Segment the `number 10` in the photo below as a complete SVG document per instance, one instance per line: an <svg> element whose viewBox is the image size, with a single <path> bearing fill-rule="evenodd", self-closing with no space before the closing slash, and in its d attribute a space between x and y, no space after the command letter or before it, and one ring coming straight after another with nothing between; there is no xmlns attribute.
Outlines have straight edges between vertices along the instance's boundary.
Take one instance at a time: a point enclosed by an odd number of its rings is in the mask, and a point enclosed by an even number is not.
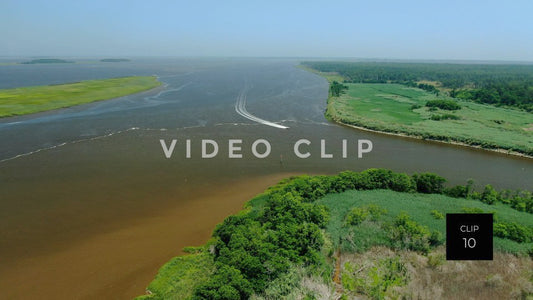
<svg viewBox="0 0 533 300"><path fill-rule="evenodd" d="M473 238L463 238L465 244L465 248L474 248L476 245L476 240Z"/></svg>

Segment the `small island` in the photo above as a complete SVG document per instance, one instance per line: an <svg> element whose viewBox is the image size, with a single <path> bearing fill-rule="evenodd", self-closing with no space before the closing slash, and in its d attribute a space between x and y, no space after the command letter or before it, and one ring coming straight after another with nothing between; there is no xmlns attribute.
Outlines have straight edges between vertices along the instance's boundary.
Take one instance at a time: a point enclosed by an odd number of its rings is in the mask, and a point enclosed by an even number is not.
<svg viewBox="0 0 533 300"><path fill-rule="evenodd" d="M37 86L8 89L0 89L0 118L5 117L35 113L82 104L125 96L154 88L161 85L156 76L131 76L126 77L92 80L70 83L41 86Z"/></svg>
<svg viewBox="0 0 533 300"><path fill-rule="evenodd" d="M33 60L19 63L22 64L47 64L64 63L74 63L74 61L70 61L62 59L33 59Z"/></svg>
<svg viewBox="0 0 533 300"><path fill-rule="evenodd" d="M101 59L100 62L128 62L132 61L130 59L120 58L104 58L106 59Z"/></svg>

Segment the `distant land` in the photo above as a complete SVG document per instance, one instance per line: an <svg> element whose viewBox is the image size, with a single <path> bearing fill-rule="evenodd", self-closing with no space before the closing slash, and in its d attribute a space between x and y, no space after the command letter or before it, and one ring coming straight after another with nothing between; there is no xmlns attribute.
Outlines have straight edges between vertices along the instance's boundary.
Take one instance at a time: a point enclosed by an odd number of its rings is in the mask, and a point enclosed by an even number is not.
<svg viewBox="0 0 533 300"><path fill-rule="evenodd" d="M50 110L68 107L76 105L120 97L151 89L161 85L156 76L132 76L128 77L114 78L95 80L88 80L79 82L54 85L25 87L0 90L0 118L5 117L28 114Z"/></svg>
<svg viewBox="0 0 533 300"><path fill-rule="evenodd" d="M530 85L533 81L533 67L525 65L438 64L404 63L363 63L341 62L303 62L303 68L322 76L330 82L330 89L325 116L336 122L361 129L391 134L464 145L516 155L533 157L533 90Z"/></svg>
<svg viewBox="0 0 533 300"><path fill-rule="evenodd" d="M35 59L33 60L19 63L22 64L45 64L62 63L74 63L74 61L69 61L61 59Z"/></svg>
<svg viewBox="0 0 533 300"><path fill-rule="evenodd" d="M120 58L104 58L106 59L101 59L100 62L127 62L131 61L130 59Z"/></svg>

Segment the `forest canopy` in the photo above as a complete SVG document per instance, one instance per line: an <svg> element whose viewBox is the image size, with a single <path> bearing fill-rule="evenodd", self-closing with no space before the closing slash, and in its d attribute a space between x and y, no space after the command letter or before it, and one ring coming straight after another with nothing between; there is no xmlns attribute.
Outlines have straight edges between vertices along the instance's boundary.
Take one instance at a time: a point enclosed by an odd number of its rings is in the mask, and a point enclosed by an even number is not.
<svg viewBox="0 0 533 300"><path fill-rule="evenodd" d="M305 62L301 64L322 72L335 72L343 77L345 83L398 83L410 86L419 86L418 81L438 82L441 87L448 90L451 97L500 106L508 106L517 107L529 111L533 111L533 65L483 64L420 63L365 62ZM427 83L420 88L427 89Z"/></svg>

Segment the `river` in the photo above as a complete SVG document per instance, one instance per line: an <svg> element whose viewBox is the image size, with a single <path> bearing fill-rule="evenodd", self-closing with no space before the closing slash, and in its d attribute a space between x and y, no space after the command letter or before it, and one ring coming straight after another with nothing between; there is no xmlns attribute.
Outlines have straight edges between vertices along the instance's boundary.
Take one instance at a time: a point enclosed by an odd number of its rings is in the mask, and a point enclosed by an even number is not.
<svg viewBox="0 0 533 300"><path fill-rule="evenodd" d="M382 167L403 172L435 172L449 179L452 184L463 184L472 177L479 185L489 183L499 188L532 188L533 160L475 149L360 131L331 123L323 117L328 86L325 79L295 67L298 61L286 59L229 59L139 58L127 63L102 63L88 60L73 64L25 65L0 65L0 88L62 83L90 79L137 75L157 75L164 86L140 94L27 116L0 119L0 288L7 299L127 299L141 294L160 266L186 246L204 244L217 223L226 216L239 210L244 202L283 178L295 174L332 174L344 170L362 170L373 167ZM213 158L201 158L201 140L214 140L219 146L218 155ZM259 139L267 140L272 148L267 158L257 158L252 152L252 144ZM228 158L229 140L240 140L242 158ZM298 158L294 153L294 143L305 138L312 144L300 146L300 150L311 153L309 158ZM357 140L370 140L374 148L358 159ZM177 140L171 158L166 158L160 140L170 145L173 138ZM334 158L321 158L321 139L327 152ZM342 157L342 140L347 140L347 158ZM186 140L191 142L190 158L187 158Z"/></svg>

